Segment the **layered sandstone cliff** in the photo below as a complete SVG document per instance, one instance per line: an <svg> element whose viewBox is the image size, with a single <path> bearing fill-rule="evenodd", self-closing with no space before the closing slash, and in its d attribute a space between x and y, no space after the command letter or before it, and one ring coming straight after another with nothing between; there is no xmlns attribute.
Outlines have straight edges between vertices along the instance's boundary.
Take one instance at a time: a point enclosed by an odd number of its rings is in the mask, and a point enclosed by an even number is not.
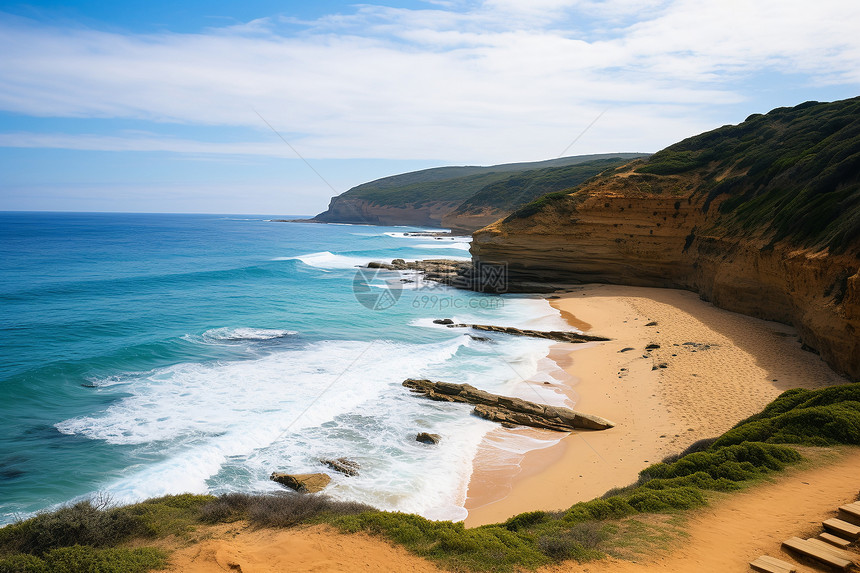
<svg viewBox="0 0 860 573"><path fill-rule="evenodd" d="M845 137L833 139L833 127L826 127L827 139L811 137L808 126L803 133L806 152L795 161L781 161L771 148L792 153L792 129L797 129L798 118L823 110L808 105L751 119L759 125L730 126L668 148L672 153L656 154L651 162L639 161L587 183L572 193L549 196L475 233L471 252L477 261L507 265L512 288L526 290L573 282L600 282L690 289L722 308L795 325L807 347L816 351L838 371L860 380L860 173L854 167L860 163L856 136L860 133L860 100L847 100L854 103L836 113ZM749 144L736 153L724 146L719 157L712 152L727 141L759 141L753 135L765 129L783 136L758 156ZM760 177L748 164L762 164ZM674 162L688 162L680 168L670 167Z"/></svg>
<svg viewBox="0 0 860 573"><path fill-rule="evenodd" d="M321 222L360 224L391 226L397 225L442 227L442 217L459 205L461 201L438 201L418 203L407 203L400 205L390 205L382 204L362 198L342 195L331 199L328 210L316 216L314 220Z"/></svg>

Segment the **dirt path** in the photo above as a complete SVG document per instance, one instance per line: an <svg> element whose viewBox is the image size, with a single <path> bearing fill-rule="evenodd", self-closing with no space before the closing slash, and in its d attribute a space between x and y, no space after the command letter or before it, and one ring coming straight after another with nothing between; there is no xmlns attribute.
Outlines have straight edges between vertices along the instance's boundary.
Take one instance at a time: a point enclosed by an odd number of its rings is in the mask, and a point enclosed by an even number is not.
<svg viewBox="0 0 860 573"><path fill-rule="evenodd" d="M201 535L213 537L174 551L170 558L171 567L163 573L295 573L378 572L439 573L439 569L429 562L411 554L401 547L395 547L378 538L363 534L345 535L328 526L316 526L292 529L270 529L254 530L244 523L227 527L219 526L200 531Z"/></svg>
<svg viewBox="0 0 860 573"><path fill-rule="evenodd" d="M839 505L856 500L860 489L860 448L846 449L836 462L810 469L788 471L773 482L731 495L699 512L688 522L687 537L679 541L671 553L634 563L612 559L582 565L575 563L541 569L541 573L639 573L660 571L750 572L749 562L764 553L796 564L790 553L781 550L781 542L792 536L811 537L821 532L821 521L836 516L836 509ZM798 563L798 573L821 571Z"/></svg>

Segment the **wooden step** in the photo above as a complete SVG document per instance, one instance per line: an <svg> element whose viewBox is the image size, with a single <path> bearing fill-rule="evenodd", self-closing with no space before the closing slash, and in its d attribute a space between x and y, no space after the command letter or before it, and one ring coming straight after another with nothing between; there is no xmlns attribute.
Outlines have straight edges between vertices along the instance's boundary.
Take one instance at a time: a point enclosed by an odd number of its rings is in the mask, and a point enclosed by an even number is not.
<svg viewBox="0 0 860 573"><path fill-rule="evenodd" d="M847 539L856 540L860 537L860 527L837 518L832 518L822 522L825 529L842 537Z"/></svg>
<svg viewBox="0 0 860 573"><path fill-rule="evenodd" d="M808 538L806 541L824 550L828 551L841 558L855 563L857 555L838 548L830 544L815 538Z"/></svg>
<svg viewBox="0 0 860 573"><path fill-rule="evenodd" d="M847 504L839 507L840 516L847 520L854 521L860 521L860 503Z"/></svg>
<svg viewBox="0 0 860 573"><path fill-rule="evenodd" d="M851 545L851 541L826 532L822 532L824 533L819 534L819 538L824 541L833 545L839 548L844 549Z"/></svg>
<svg viewBox="0 0 860 573"><path fill-rule="evenodd" d="M794 551L804 556L831 567L847 571L851 568L852 562L842 558L829 551L822 549L815 545L805 540L795 537L793 537L783 542L783 547Z"/></svg>
<svg viewBox="0 0 860 573"><path fill-rule="evenodd" d="M767 555L762 555L750 563L751 569L764 573L796 573L796 567L789 563Z"/></svg>

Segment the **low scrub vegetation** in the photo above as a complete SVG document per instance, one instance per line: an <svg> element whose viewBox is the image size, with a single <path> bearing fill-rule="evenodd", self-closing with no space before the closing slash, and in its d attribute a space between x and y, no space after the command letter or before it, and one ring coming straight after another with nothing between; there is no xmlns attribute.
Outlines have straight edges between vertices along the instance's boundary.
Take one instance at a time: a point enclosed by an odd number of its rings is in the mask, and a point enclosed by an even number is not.
<svg viewBox="0 0 860 573"><path fill-rule="evenodd" d="M860 238L860 97L831 103L808 102L791 108L778 108L766 114L754 114L741 124L725 126L684 140L656 153L637 171L644 174L671 175L697 172L705 182L698 191L707 194L705 209L718 197L725 199L720 205L721 225L734 230L766 230L775 242L786 238L796 244L829 248L840 253Z"/></svg>
<svg viewBox="0 0 860 573"><path fill-rule="evenodd" d="M139 572L164 567L166 556L155 548L128 548L127 541L181 535L199 525L244 520L261 527L289 527L301 523L328 523L346 532L366 532L379 535L451 570L484 571L512 571L569 559L586 561L599 558L630 541L629 537L646 528L633 526L647 514L670 514L705 505L710 492L737 490L802 459L799 453L787 444L821 445L860 444L860 385L845 385L813 391L788 390L758 414L743 421L716 440L699 441L685 452L645 469L634 485L611 491L601 498L576 504L562 512L535 511L517 515L503 523L468 529L461 523L431 521L416 515L378 511L363 504L338 502L321 495L251 495L245 494L168 496L129 506L112 507L106 502L82 502L0 529L0 573L90 573Z"/></svg>
<svg viewBox="0 0 860 573"><path fill-rule="evenodd" d="M616 168L629 162L629 158L613 158L589 161L570 166L539 169L513 175L484 187L463 202L452 214L456 215L460 214L479 213L486 209L492 209L509 212L532 202L549 193L568 192L574 187L607 170Z"/></svg>

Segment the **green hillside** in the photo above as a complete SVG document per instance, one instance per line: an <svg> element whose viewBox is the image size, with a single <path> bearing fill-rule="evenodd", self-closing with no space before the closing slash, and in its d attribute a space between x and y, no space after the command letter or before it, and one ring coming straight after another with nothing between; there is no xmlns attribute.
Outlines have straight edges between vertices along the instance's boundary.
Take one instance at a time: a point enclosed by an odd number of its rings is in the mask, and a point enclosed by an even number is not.
<svg viewBox="0 0 860 573"><path fill-rule="evenodd" d="M860 237L860 97L831 103L807 102L791 108L778 108L764 115L755 114L739 125L727 126L682 141L655 154L638 172L663 175L700 171L706 181L700 193L708 193L703 209L708 210L712 201L726 193L730 197L718 205L723 224L746 229L767 225L775 241L789 237L798 244L827 246L837 251Z"/></svg>
<svg viewBox="0 0 860 573"><path fill-rule="evenodd" d="M485 186L462 203L452 214L465 214L478 212L490 208L510 212L520 206L548 193L574 187L608 169L618 167L641 155L623 154L612 158L587 161L563 167L550 167L509 175L503 179Z"/></svg>
<svg viewBox="0 0 860 573"><path fill-rule="evenodd" d="M693 197L703 197L702 210L707 213L716 201L718 205L714 227L730 232L744 234L766 234L774 243L786 238L801 246L829 247L833 252L841 252L860 239L860 97L830 103L808 102L789 108L777 108L766 114L754 114L738 125L729 125L683 140L656 153L636 169L635 177L629 177L631 190L654 193L684 193L693 188ZM548 208L554 208L583 198L557 192L521 207L509 217L510 221L526 218Z"/></svg>
<svg viewBox="0 0 860 573"><path fill-rule="evenodd" d="M549 168L575 165L602 159L613 158L629 159L644 156L636 153L618 153L575 156L536 162L516 163L487 166L458 166L434 168L387 177L359 185L334 198L333 203L349 199L360 199L376 205L397 207L408 206L419 207L426 203L442 201L458 203L464 201L487 186L507 179L514 173L524 174L531 171ZM328 211L316 216L318 220L329 221Z"/></svg>

